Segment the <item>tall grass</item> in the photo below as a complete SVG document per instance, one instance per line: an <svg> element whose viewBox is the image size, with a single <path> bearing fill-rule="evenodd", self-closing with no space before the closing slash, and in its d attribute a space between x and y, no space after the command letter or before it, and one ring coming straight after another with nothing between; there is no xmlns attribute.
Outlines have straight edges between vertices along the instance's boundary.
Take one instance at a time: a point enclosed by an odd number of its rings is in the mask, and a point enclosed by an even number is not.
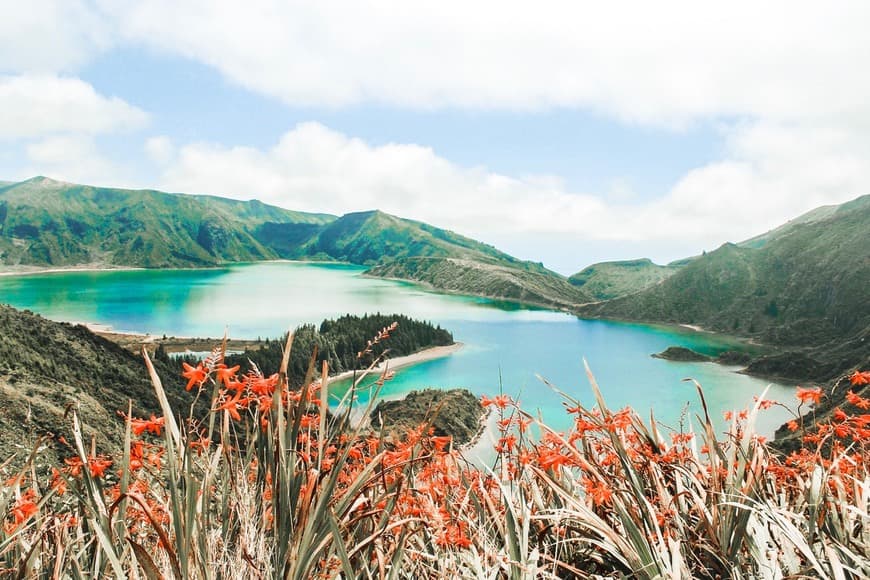
<svg viewBox="0 0 870 580"><path fill-rule="evenodd" d="M622 577L645 578L856 578L870 575L870 481L867 470L868 401L860 393L868 373L855 373L849 410L804 434L805 447L787 457L779 456L754 431L755 418L771 403L760 398L750 409L734 414L727 432L718 435L706 410L693 430L667 431L651 417L648 423L631 409L609 409L590 371L589 376L596 403L591 409L565 396L566 412L573 416L573 428L556 433L504 394L482 402L497 412L496 460L488 469L469 465L447 437L434 436L426 424L399 437L387 437L351 422L355 391L372 381L374 390L389 376L363 372L345 398L329 410L327 367L310 364L300 390L291 390L286 372L293 336L289 336L280 373L266 378L255 369L226 368L221 349L184 374L203 397L209 397L211 412L203 417L174 415L146 352L145 362L163 411L162 417L128 418L122 455L109 459L83 438L75 411L70 417L74 434L65 462L44 474L35 467L39 446L21 469L0 485L0 575L13 577L248 578L565 578ZM393 328L385 328L372 342L387 340Z"/></svg>

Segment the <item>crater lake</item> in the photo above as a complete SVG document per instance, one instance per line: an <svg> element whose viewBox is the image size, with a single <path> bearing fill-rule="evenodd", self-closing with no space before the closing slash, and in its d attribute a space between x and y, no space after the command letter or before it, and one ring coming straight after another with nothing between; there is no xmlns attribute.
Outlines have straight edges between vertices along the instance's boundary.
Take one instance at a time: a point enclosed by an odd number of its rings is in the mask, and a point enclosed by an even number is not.
<svg viewBox="0 0 870 580"><path fill-rule="evenodd" d="M682 379L693 378L702 385L716 425L724 429L723 411L744 409L769 386L768 397L793 406L794 388L737 373L738 368L703 362L673 362L650 357L670 346L683 346L711 356L742 345L734 339L683 328L581 319L565 313L479 298L435 293L417 285L362 276L363 268L346 265L290 262L268 262L213 269L81 271L0 276L0 301L59 321L97 323L117 331L169 336L214 337L216 346L226 330L236 339L275 338L303 323L316 323L345 314L400 313L437 324L451 331L463 347L449 356L401 368L380 394L391 398L414 389L466 387L478 395L505 393L519 399L526 411L538 412L554 429L566 428L571 418L564 412L563 399L544 380L590 407L595 403L582 363L586 359L611 409L629 405L648 418L651 408L660 422L677 429L702 412L695 386ZM774 407L759 415L758 430L767 436L791 416L784 408ZM335 389L347 388L336 382Z"/></svg>

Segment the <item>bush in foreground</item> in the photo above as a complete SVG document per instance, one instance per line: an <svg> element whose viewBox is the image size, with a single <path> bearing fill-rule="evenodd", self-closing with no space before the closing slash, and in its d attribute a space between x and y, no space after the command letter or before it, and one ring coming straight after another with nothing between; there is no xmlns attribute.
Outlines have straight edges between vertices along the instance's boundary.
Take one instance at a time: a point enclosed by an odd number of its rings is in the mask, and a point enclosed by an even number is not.
<svg viewBox="0 0 870 580"><path fill-rule="evenodd" d="M147 356L145 360L164 414L144 419L127 417L123 457L106 457L82 438L75 413L68 460L45 471L36 469L37 448L25 469L0 485L0 575L94 577L106 576L200 578L384 578L482 577L487 578L619 577L656 578L699 577L866 577L870 572L870 479L866 468L869 400L860 395L870 373L854 373L849 412L837 413L830 422L813 429L795 420L794 429L805 429L805 448L787 457L777 456L753 430L755 416L772 403L758 399L752 409L734 414L725 437L718 439L709 416L700 417L698 431L665 432L652 420L647 426L632 409L609 410L589 373L598 406L590 409L566 397L566 411L575 418L572 430L555 433L526 413L506 394L482 400L496 415L496 461L490 469L468 465L448 437L433 435L426 424L392 439L350 423L354 391L361 388L365 374L330 413L326 388L327 368L311 365L295 391L285 372L293 340L290 336L280 373L270 376L225 365L220 351L184 372L189 387L212 401L208 416L176 419ZM798 390L801 403L817 401L821 391ZM386 340L391 329L385 328L372 342ZM376 378L374 388L390 377Z"/></svg>

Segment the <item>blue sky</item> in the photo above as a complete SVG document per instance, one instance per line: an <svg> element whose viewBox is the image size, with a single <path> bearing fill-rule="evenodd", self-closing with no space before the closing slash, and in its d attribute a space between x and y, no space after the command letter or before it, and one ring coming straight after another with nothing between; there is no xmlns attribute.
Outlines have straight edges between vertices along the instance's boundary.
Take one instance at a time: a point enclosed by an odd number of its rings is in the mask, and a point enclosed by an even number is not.
<svg viewBox="0 0 870 580"><path fill-rule="evenodd" d="M315 121L376 146L391 143L421 143L433 148L438 155L464 166L482 166L503 174L556 174L565 180L566 187L579 191L608 191L617 183L642 185L633 192L640 198L661 195L689 169L711 161L721 154L722 137L711 123L698 123L678 130L616 122L598 113L567 107L534 111L472 110L453 107L423 110L366 103L343 107L301 107L286 104L228 82L214 69L191 60L135 47L100 55L78 75L102 94L117 96L151 114L150 131L182 141L209 141L262 148L271 146L286 131L300 123ZM128 149L126 156L133 158L142 154L138 143L124 136L114 141L113 148Z"/></svg>
<svg viewBox="0 0 870 580"><path fill-rule="evenodd" d="M870 58L870 45L859 23L870 20L864 2L835 2L818 9L810 2L730 3L662 2L651 5L544 1L536 4L443 2L435 5L400 2L311 3L258 0L243 4L223 1L36 0L27 6L9 2L0 34L0 179L23 179L37 173L76 182L255 198L293 209L339 213L376 207L454 230L569 274L594 261L648 256L661 263L755 235L820 204L841 202L869 192L870 83L861 72Z"/></svg>

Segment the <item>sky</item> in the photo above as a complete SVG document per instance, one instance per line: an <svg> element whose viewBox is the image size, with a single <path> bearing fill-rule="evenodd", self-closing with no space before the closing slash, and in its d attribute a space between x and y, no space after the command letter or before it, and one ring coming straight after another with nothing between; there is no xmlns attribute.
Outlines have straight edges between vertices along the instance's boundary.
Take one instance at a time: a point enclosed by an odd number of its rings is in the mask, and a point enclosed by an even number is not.
<svg viewBox="0 0 870 580"><path fill-rule="evenodd" d="M0 180L19 181L39 174L71 182L256 199L291 209L339 214L375 208L456 231L569 275L596 261L646 257L663 263L757 235L817 206L845 201L870 192L870 39L870 2L741 1L458 1L118 0L0 0Z"/></svg>

